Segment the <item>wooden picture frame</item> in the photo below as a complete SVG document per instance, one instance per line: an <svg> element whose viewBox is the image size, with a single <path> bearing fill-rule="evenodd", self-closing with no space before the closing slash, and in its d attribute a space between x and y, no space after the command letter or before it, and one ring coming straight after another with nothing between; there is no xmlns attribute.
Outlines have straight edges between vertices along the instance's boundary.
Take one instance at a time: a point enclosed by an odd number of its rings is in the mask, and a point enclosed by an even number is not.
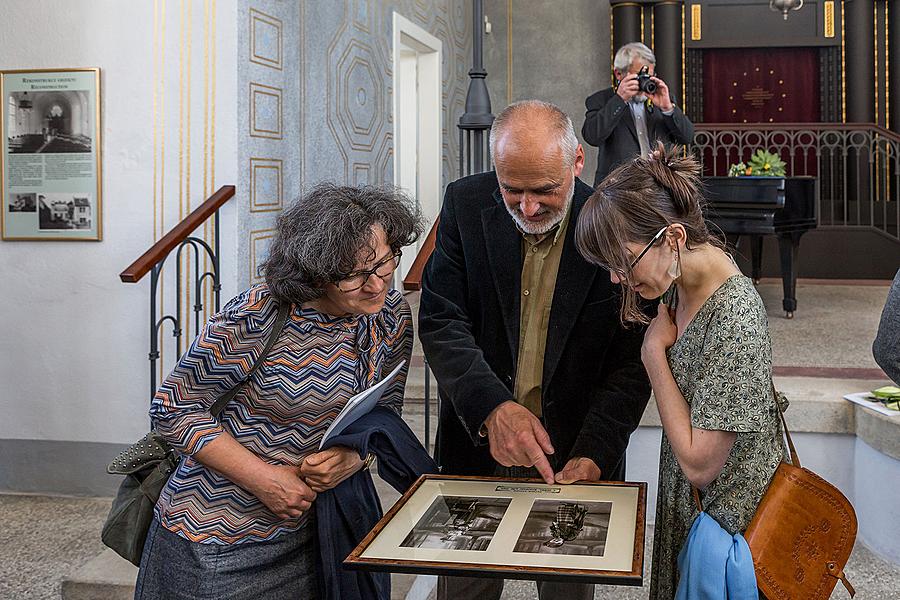
<svg viewBox="0 0 900 600"><path fill-rule="evenodd" d="M101 109L100 68L83 68L0 70L0 96L3 102L3 112L0 118L0 139L3 145L0 154L0 232L4 241L100 241L102 237Z"/></svg>
<svg viewBox="0 0 900 600"><path fill-rule="evenodd" d="M549 485L538 479L488 478L441 475L422 475L343 562L349 568L405 573L507 578L638 586L643 585L643 573L647 483L585 482L567 485Z"/></svg>

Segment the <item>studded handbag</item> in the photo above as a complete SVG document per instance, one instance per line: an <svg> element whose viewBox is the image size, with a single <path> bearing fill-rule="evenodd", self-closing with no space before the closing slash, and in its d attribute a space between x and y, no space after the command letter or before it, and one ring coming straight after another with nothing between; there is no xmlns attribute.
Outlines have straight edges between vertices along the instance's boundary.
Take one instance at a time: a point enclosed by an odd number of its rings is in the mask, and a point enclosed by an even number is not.
<svg viewBox="0 0 900 600"><path fill-rule="evenodd" d="M124 476L102 529L101 538L104 544L135 565L139 566L147 533L154 516L154 507L169 478L177 466L180 459L179 453L173 448L155 430L150 432L117 456L107 467L107 473ZM241 382L215 402L209 410L215 418L237 394L261 365L284 327L291 310L291 303L283 303L279 308L274 325L268 337L263 351L247 375Z"/></svg>

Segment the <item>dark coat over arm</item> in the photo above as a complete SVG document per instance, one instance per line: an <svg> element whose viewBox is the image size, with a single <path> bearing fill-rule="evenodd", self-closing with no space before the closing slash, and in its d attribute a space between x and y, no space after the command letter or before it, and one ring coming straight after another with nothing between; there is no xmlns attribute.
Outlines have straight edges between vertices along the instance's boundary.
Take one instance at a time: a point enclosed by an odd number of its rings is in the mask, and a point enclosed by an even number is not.
<svg viewBox="0 0 900 600"><path fill-rule="evenodd" d="M437 456L445 474L492 475L496 466L485 440L477 434L486 417L500 404L512 399L518 348L522 257L522 237L502 202L494 172L467 177L447 186L435 249L425 270L419 316L419 333L429 365L437 379L442 400L437 439ZM649 397L649 384L640 359L642 329L624 329L618 321L619 295L607 272L586 262L576 250L573 238L580 209L593 190L578 180L549 317L543 378L542 417L556 452L549 460L558 471L571 456L591 457L601 469L603 479L623 478L624 453L630 436L638 424Z"/></svg>

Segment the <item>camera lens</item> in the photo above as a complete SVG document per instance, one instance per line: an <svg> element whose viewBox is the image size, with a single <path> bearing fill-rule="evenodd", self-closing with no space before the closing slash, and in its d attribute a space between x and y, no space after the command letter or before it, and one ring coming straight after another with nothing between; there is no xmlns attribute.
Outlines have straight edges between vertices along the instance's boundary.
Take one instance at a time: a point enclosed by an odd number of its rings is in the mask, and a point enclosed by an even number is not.
<svg viewBox="0 0 900 600"><path fill-rule="evenodd" d="M641 81L639 86L640 90L644 92L650 94L654 94L658 86L648 77Z"/></svg>

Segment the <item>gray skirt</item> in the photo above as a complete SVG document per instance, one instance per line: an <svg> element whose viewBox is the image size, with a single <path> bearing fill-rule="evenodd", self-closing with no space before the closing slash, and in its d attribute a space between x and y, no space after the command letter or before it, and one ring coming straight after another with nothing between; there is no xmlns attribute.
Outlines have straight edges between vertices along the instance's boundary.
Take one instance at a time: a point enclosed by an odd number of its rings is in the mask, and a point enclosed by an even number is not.
<svg viewBox="0 0 900 600"><path fill-rule="evenodd" d="M308 518L299 530L281 535L273 540L226 545L194 543L166 529L155 519L151 525L144 548L134 596L135 600L188 600L203 599L226 600L315 600L319 598L317 583L317 565L318 549L315 518Z"/></svg>

